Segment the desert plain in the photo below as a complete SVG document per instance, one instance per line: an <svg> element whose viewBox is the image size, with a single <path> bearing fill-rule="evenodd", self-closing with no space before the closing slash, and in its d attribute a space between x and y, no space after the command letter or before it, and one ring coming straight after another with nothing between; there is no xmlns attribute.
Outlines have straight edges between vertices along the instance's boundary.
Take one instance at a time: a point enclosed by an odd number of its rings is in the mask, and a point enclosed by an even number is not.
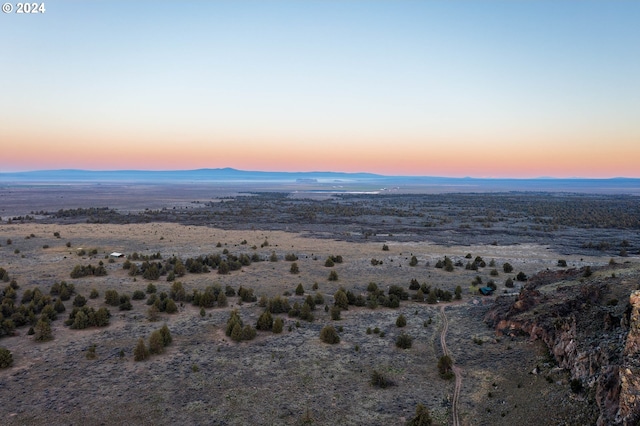
<svg viewBox="0 0 640 426"><path fill-rule="evenodd" d="M497 334L483 319L497 297L516 299L526 281L515 279L519 271L529 278L540 272L559 269L559 259L566 261L566 268L606 267L614 257L629 270L636 270L638 230L595 228L598 241L608 238L611 248L596 250L584 243L586 230L574 245L557 242L571 240L569 225L534 232L520 239L506 226L488 235L485 227L471 221L437 233L438 224L430 224L424 232L408 233L405 213L394 220L369 218L359 229L344 229L315 215L306 223L298 217L287 221L276 215L254 221L236 213L222 221L149 219L140 199L134 209L116 208L129 219L106 220L78 214L71 221L35 204L21 215L17 206L0 222L0 265L18 285L16 305L26 290L38 288L48 296L51 286L66 280L76 291L51 326L53 339L39 342L28 332L29 324L16 328L14 334L0 338L0 346L12 351L13 366L0 370L0 424L164 424L263 425L334 424L403 425L414 416L418 403L427 407L435 425L563 425L592 424L597 414L588 394L572 392L569 373L555 365L546 345L530 336ZM200 256L245 254L260 259L224 275L216 272L188 273L168 282L166 274L150 281L123 268L135 252L142 257L160 253L160 262L175 257L183 260ZM264 309L259 300L285 296L291 305L320 294L324 302L314 307L312 321L278 313L284 324L282 333L258 330L255 339L237 342L225 334L226 323L235 309L245 325L255 326ZM228 297L226 305L202 309L186 300L177 302L177 312L149 320L148 284L167 294L178 280L188 295L211 286L252 289L257 300L243 303L237 295ZM401 286L410 296L394 308L349 305L336 321L330 314L339 288L367 298L370 282L386 294L391 286ZM107 307L111 314L109 325L76 330L64 324L76 295L83 295L89 308ZM164 205L155 198L154 209L205 209L254 195L225 194L219 201L189 193L190 199L173 199ZM173 340L162 352L135 362L134 347L166 323ZM429 303L408 289L412 280L452 293L461 287L461 298ZM104 303L107 289L130 295L137 290L146 293L143 300L131 300L131 310L122 310ZM442 377L436 365L443 354L443 336L459 376L459 390L455 379ZM98 265L101 261L107 275L71 278L70 273L78 265ZM327 345L320 338L320 330L329 324L339 331L340 343ZM496 290L487 297L478 292L477 277L485 284L492 280ZM394 384L383 389L371 382L374 370ZM413 338L411 348L398 348L395 343L402 332ZM345 201L323 196L312 205L338 206ZM451 272L435 266L446 257L458 264ZM462 266L480 256L486 265L474 270ZM104 206L89 198L68 208ZM297 199L301 196L279 194L268 202ZM343 218L344 225L356 224L364 215ZM627 239L624 259L618 253L621 236ZM326 266L326 258L342 256L342 263ZM298 273L291 273L291 254L297 258ZM402 313L407 325L399 328L395 322ZM505 262L513 267L512 273L503 271ZM89 298L94 288L100 296ZM545 373L530 374L536 367ZM328 280L332 270L338 279ZM126 255L115 259L112 252ZM512 277L513 287L504 285ZM304 294L295 293L300 284Z"/></svg>

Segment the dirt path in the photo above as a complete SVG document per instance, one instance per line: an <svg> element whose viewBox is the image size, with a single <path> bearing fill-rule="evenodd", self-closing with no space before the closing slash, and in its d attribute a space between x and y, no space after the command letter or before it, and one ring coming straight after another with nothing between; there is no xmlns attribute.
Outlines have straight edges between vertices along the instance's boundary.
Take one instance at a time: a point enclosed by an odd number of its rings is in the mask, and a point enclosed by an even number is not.
<svg viewBox="0 0 640 426"><path fill-rule="evenodd" d="M453 426L459 426L460 424L458 414L458 402L462 381L461 368L454 365L452 365L452 370L455 376L455 384L452 402L452 414ZM443 326L440 338L442 348L444 355L449 356L453 360L446 344L446 334L448 330L448 322L445 311L445 306L443 305L440 309L443 321Z"/></svg>

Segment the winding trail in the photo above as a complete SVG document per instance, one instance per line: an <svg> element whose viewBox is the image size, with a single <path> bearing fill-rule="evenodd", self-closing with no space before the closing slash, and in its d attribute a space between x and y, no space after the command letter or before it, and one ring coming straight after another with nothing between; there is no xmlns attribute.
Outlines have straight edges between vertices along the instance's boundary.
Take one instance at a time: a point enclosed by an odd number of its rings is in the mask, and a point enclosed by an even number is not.
<svg viewBox="0 0 640 426"><path fill-rule="evenodd" d="M460 367L452 364L452 370L455 376L455 384L452 402L452 416L453 426L460 426L458 411L458 403L460 391L462 383L462 371ZM446 334L448 330L448 322L445 311L445 307L443 304L440 309L440 310L443 321L443 326L440 337L441 344L444 355L449 356L453 360L446 344Z"/></svg>

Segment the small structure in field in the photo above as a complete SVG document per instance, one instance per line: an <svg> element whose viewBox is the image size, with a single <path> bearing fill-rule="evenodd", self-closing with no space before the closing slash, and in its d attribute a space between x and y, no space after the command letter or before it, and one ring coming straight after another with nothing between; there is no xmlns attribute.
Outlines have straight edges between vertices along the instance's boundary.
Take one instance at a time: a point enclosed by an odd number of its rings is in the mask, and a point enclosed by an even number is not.
<svg viewBox="0 0 640 426"><path fill-rule="evenodd" d="M122 258L126 256L122 253L116 252L112 252L110 255L110 257L117 258Z"/></svg>
<svg viewBox="0 0 640 426"><path fill-rule="evenodd" d="M490 287L481 287L479 290L482 295L488 296L492 295L492 294L494 290Z"/></svg>

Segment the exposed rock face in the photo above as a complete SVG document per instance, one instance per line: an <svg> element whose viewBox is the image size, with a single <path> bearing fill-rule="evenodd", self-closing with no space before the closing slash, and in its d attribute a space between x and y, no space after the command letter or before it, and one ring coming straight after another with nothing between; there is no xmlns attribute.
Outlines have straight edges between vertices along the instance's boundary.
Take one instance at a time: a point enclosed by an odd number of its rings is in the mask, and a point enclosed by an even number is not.
<svg viewBox="0 0 640 426"><path fill-rule="evenodd" d="M619 411L619 417L623 425L637 425L640 421L640 291L634 291L630 297L630 303L631 311L629 321L629 329L623 354L622 365L619 372L620 384Z"/></svg>
<svg viewBox="0 0 640 426"><path fill-rule="evenodd" d="M495 307L486 314L485 321L496 330L496 334L525 335L544 342L560 368L570 371L572 379L577 379L588 389L587 396L597 404L599 412L597 425L637 425L640 420L640 291L634 291L631 295L629 305L601 304L602 296L608 292L608 278L596 277L586 280L582 278L583 272L576 270L543 272L531 278L516 300L497 298ZM640 281L640 277L636 276L635 282Z"/></svg>

